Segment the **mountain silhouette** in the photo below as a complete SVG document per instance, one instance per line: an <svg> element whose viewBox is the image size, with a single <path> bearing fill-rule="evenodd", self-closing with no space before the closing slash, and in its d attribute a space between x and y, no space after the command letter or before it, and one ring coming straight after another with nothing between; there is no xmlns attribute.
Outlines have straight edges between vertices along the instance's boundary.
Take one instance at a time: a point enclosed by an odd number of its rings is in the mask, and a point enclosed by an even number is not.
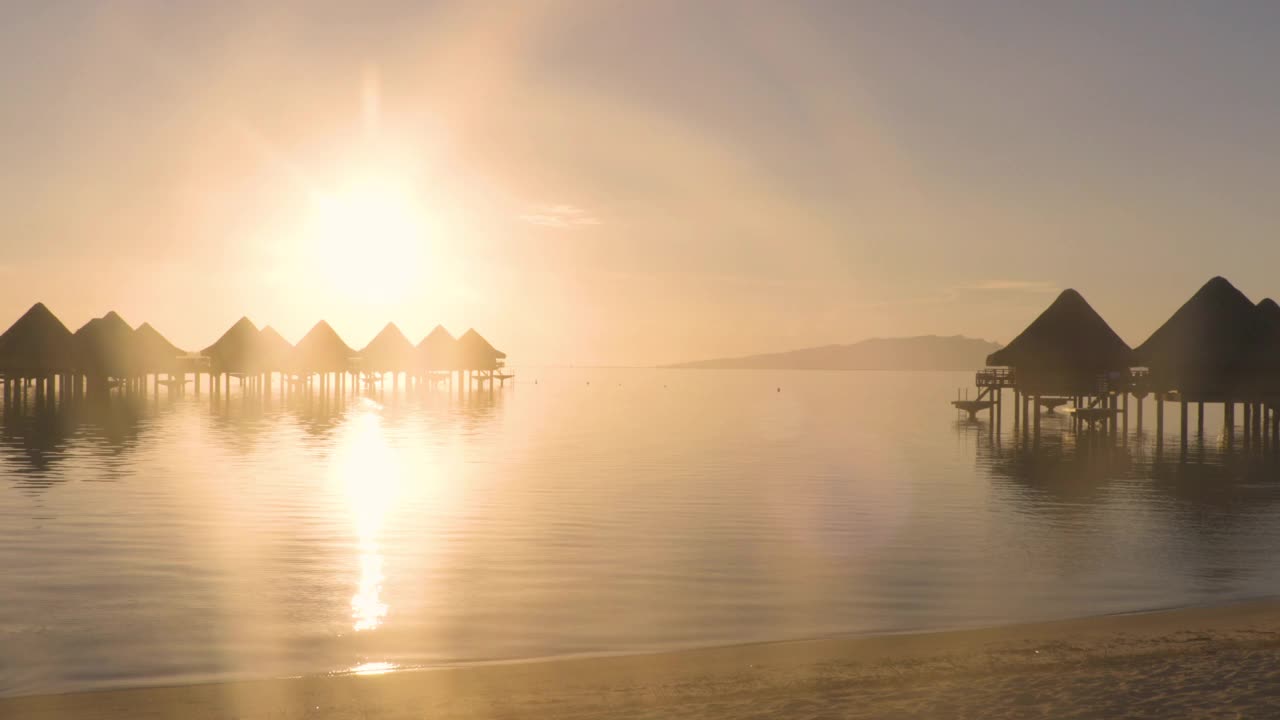
<svg viewBox="0 0 1280 720"><path fill-rule="evenodd" d="M848 345L830 345L783 352L689 362L663 366L671 368L716 369L792 369L815 370L970 370L983 368L988 355L1000 349L1000 344L961 336L920 336L904 338L875 338Z"/></svg>

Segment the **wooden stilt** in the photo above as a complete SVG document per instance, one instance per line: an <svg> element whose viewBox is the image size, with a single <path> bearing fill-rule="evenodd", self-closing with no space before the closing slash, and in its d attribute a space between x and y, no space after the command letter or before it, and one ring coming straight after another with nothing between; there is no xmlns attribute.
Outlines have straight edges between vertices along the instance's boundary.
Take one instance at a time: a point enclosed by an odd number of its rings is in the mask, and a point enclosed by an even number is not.
<svg viewBox="0 0 1280 720"><path fill-rule="evenodd" d="M1256 448L1260 445L1260 440L1262 423L1261 410L1261 406L1256 403L1252 403L1251 412L1252 420L1250 428L1251 442L1252 446Z"/></svg>
<svg viewBox="0 0 1280 720"><path fill-rule="evenodd" d="M1129 430L1129 392L1126 390L1123 394L1122 419L1123 417L1122 427L1122 431L1125 441L1127 442Z"/></svg>
<svg viewBox="0 0 1280 720"><path fill-rule="evenodd" d="M1040 396L1036 395L1033 399L1034 437L1034 442L1038 445L1040 434L1041 417Z"/></svg>
<svg viewBox="0 0 1280 720"><path fill-rule="evenodd" d="M1155 394L1156 406L1156 411L1157 425L1156 429L1157 435L1157 444L1162 446L1164 429L1164 405L1165 395L1162 391Z"/></svg>
<svg viewBox="0 0 1280 720"><path fill-rule="evenodd" d="M1033 421L1031 414L1031 396L1025 392L1023 395L1023 406L1022 410L1023 422L1023 432L1024 436L1029 437L1031 432L1031 428Z"/></svg>
<svg viewBox="0 0 1280 720"><path fill-rule="evenodd" d="M1226 446L1229 452L1233 448L1234 444L1235 424L1235 404L1227 401L1224 405L1224 433L1226 440Z"/></svg>
<svg viewBox="0 0 1280 720"><path fill-rule="evenodd" d="M1246 449L1251 447L1252 441L1252 419L1253 405L1250 403L1243 403L1243 426L1242 430L1243 444Z"/></svg>
<svg viewBox="0 0 1280 720"><path fill-rule="evenodd" d="M1188 443L1188 402L1184 399L1180 399L1180 452L1184 460L1186 456Z"/></svg>

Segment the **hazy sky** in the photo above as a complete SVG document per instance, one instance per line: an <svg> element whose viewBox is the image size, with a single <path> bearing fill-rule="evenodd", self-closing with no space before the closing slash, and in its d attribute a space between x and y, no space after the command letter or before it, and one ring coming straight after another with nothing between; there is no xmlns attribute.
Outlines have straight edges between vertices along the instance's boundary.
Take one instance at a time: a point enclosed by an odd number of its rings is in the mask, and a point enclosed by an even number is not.
<svg viewBox="0 0 1280 720"><path fill-rule="evenodd" d="M359 348L389 319L416 341L439 321L457 334L473 325L519 363L643 364L858 340L870 336L959 333L1007 342L1063 287L1078 288L1131 344L1139 343L1209 276L1224 274L1256 300L1280 291L1280 2L695 2L467 3L59 2L10 0L0 12L0 327L42 299L72 327L114 308L135 324L147 319L181 345L199 349L244 313L295 340L322 317Z"/></svg>

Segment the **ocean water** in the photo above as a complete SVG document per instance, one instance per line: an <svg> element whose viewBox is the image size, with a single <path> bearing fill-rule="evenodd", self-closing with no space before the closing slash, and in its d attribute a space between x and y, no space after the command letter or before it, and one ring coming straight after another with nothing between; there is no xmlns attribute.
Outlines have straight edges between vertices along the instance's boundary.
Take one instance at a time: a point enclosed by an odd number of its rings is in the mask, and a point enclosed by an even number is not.
<svg viewBox="0 0 1280 720"><path fill-rule="evenodd" d="M1280 474L1266 454L1224 448L1221 409L1212 407L1182 462L1173 411L1159 456L1151 426L1111 440L1076 436L1061 416L1045 417L1038 444L1016 435L1009 403L1001 427L964 421L947 404L971 373L806 372L528 369L513 386L491 392L381 393L332 405L248 401L236 393L216 408L207 397L66 408L55 414L5 413L0 428L0 695L325 673L361 672L568 655L641 652L781 639L955 628L1222 602L1280 593Z"/></svg>

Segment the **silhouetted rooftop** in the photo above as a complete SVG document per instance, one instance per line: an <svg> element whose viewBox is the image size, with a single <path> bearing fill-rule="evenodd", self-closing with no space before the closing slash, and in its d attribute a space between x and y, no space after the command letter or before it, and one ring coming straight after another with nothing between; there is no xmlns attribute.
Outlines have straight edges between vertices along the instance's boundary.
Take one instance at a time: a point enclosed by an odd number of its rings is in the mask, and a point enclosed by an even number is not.
<svg viewBox="0 0 1280 720"><path fill-rule="evenodd" d="M506 358L505 353L497 350L474 329L469 329L457 340L457 347L458 359L464 369L488 369L494 366L497 359Z"/></svg>
<svg viewBox="0 0 1280 720"><path fill-rule="evenodd" d="M1262 323L1264 334L1271 334L1280 335L1280 305L1274 300L1270 298L1266 298L1259 302L1257 306L1260 320Z"/></svg>
<svg viewBox="0 0 1280 720"><path fill-rule="evenodd" d="M148 323L144 322L135 329L133 337L138 360L144 372L169 371L175 370L181 362L178 358L188 354L173 344Z"/></svg>
<svg viewBox="0 0 1280 720"><path fill-rule="evenodd" d="M395 371L409 369L416 363L417 355L414 347L401 331L393 322L389 322L383 329L359 354L361 358L361 365L364 369L374 371Z"/></svg>
<svg viewBox="0 0 1280 720"><path fill-rule="evenodd" d="M216 372L257 372L260 368L262 357L258 328L246 317L242 317L212 345L204 349L201 354L210 358L212 369Z"/></svg>
<svg viewBox="0 0 1280 720"><path fill-rule="evenodd" d="M134 330L113 310L102 317L91 320L74 333L78 367L87 374L126 378L140 373L140 360Z"/></svg>
<svg viewBox="0 0 1280 720"><path fill-rule="evenodd" d="M295 369L304 372L327 372L346 370L351 360L356 354L340 337L326 321L321 320L294 346L292 364Z"/></svg>
<svg viewBox="0 0 1280 720"><path fill-rule="evenodd" d="M437 325L418 345L416 349L419 357L419 362L429 370L449 370L457 367L457 341L442 325Z"/></svg>
<svg viewBox="0 0 1280 720"><path fill-rule="evenodd" d="M1136 362L1157 371L1179 373L1186 371L1220 373L1238 369L1249 362L1261 337L1261 324L1258 309L1245 295L1222 277L1215 277L1203 286L1142 344L1135 349Z"/></svg>
<svg viewBox="0 0 1280 720"><path fill-rule="evenodd" d="M263 369L271 371L285 369L288 365L293 354L294 346L270 326L266 326L259 332L258 347L260 354L260 359Z"/></svg>
<svg viewBox="0 0 1280 720"><path fill-rule="evenodd" d="M1132 364L1132 351L1076 290L1067 289L1021 333L1003 348L991 354L987 360L988 365L1095 375L1114 370L1127 370Z"/></svg>
<svg viewBox="0 0 1280 720"><path fill-rule="evenodd" d="M1257 304L1256 308L1259 326L1259 338L1256 352L1257 356L1250 361L1250 366L1273 372L1280 371L1280 305L1268 297ZM1277 378L1276 384L1280 384L1280 378Z"/></svg>
<svg viewBox="0 0 1280 720"><path fill-rule="evenodd" d="M11 373L31 372L36 373L67 371L74 369L76 356L75 345L72 334L60 320L41 303L36 303L0 336L0 371Z"/></svg>

